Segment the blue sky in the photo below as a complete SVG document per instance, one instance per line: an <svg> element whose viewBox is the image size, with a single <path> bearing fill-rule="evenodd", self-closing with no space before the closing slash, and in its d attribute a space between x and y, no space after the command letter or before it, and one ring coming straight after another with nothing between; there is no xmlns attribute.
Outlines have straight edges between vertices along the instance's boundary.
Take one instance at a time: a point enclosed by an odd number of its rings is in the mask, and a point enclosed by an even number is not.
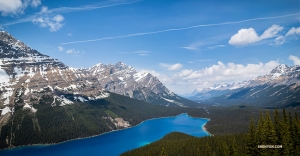
<svg viewBox="0 0 300 156"><path fill-rule="evenodd" d="M90 67L97 63L114 64L121 61L133 67L139 71L147 71L158 77L171 91L182 94L190 92L197 88L201 89L215 84L237 82L254 78L259 75L263 75L270 72L273 68L280 64L295 65L300 63L300 0L294 0L284 1L280 0L268 1L246 1L196 0L107 0L90 0L80 1L66 0L62 1L44 0L0 0L0 29L5 30L34 49L42 53L58 59L67 65L75 68L84 67Z"/></svg>

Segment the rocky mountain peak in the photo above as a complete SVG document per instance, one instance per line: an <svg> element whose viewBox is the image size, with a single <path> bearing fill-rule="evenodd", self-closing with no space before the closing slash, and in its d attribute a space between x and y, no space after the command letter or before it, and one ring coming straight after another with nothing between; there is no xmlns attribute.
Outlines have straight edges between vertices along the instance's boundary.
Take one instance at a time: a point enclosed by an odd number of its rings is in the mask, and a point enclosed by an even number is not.
<svg viewBox="0 0 300 156"><path fill-rule="evenodd" d="M280 64L282 65L279 65L270 72L273 73L277 73L282 74L288 72L290 68L289 66L285 64Z"/></svg>
<svg viewBox="0 0 300 156"><path fill-rule="evenodd" d="M16 39L11 35L5 31L0 31L0 40L4 42L4 43L9 45L13 47L14 48L18 48L22 50L30 50L30 48L22 42L21 41Z"/></svg>

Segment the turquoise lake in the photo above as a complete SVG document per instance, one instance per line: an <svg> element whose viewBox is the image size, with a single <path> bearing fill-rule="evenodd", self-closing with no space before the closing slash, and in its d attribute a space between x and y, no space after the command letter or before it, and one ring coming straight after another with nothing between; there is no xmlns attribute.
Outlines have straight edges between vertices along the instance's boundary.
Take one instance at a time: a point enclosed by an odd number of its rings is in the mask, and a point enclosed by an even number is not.
<svg viewBox="0 0 300 156"><path fill-rule="evenodd" d="M57 144L51 145L43 145L25 146L17 148L6 150L1 150L0 153L1 156L26 156L26 155L30 156L34 155L43 156L49 156L84 155L111 156L118 155L129 150L137 148L158 140L167 134L171 132L180 132L199 137L206 136L210 135L202 129L202 126L208 122L208 119L198 118L193 118L185 114L181 114L174 117L159 118L155 119L147 120L136 126L129 128L121 130L111 132L100 135L95 137L73 140Z"/></svg>

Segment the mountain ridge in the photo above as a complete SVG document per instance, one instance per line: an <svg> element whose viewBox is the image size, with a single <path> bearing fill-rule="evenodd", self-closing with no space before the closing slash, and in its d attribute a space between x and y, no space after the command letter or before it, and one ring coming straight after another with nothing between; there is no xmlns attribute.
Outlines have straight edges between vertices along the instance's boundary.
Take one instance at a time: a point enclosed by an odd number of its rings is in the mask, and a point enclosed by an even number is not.
<svg viewBox="0 0 300 156"><path fill-rule="evenodd" d="M106 65L99 63L89 68L82 68L76 69L68 66L56 59L43 54L29 47L21 41L16 39L11 35L4 31L0 31L0 108L2 116L8 113L13 113L15 105L19 105L25 108L31 108L32 111L36 111L33 104L39 103L39 100L45 95L54 97L53 106L62 105L71 104L78 100L82 102L102 98L109 96L109 92L113 92L150 103L168 106L185 106L184 101L188 106L197 105L197 103L181 98L169 90L160 82L158 78L148 73L143 73L137 72L134 68L129 66L122 62ZM72 96L65 97L64 94L72 94Z"/></svg>
<svg viewBox="0 0 300 156"><path fill-rule="evenodd" d="M264 105L272 106L271 102L278 103L273 106L281 107L286 106L291 104L294 105L300 102L298 98L300 94L299 86L300 86L300 65L289 66L285 64L281 64L276 67L269 73L255 78L251 80L245 81L239 83L225 84L215 85L215 86L200 90L194 90L194 96L189 97L189 99L196 101L208 102L213 103L220 103L223 99L225 103L229 104L230 102L234 104L242 103L246 103L253 104L255 100L255 102L260 102ZM256 100L253 99L254 95L258 99ZM267 92L271 90L274 92ZM282 101L284 102L279 103L278 102ZM273 88L279 89L277 90ZM277 96L279 97L272 97Z"/></svg>

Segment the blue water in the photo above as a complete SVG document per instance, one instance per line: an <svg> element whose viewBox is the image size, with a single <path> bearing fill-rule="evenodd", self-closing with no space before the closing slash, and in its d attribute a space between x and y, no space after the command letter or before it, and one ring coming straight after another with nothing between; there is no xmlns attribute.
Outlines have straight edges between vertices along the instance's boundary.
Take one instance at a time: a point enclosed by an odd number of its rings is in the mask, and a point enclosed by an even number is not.
<svg viewBox="0 0 300 156"><path fill-rule="evenodd" d="M156 141L160 139L167 134L171 132L181 132L195 136L200 137L210 135L201 128L209 119L193 118L185 114L181 114L175 117L159 118L146 121L134 127L112 132L107 133L94 137L88 138L69 141L62 143L51 145L41 145L27 146L6 150L1 150L0 153L1 156L14 156L12 155L24 156L28 155L49 156L84 155L111 156L118 155L126 151L143 146L152 142Z"/></svg>

